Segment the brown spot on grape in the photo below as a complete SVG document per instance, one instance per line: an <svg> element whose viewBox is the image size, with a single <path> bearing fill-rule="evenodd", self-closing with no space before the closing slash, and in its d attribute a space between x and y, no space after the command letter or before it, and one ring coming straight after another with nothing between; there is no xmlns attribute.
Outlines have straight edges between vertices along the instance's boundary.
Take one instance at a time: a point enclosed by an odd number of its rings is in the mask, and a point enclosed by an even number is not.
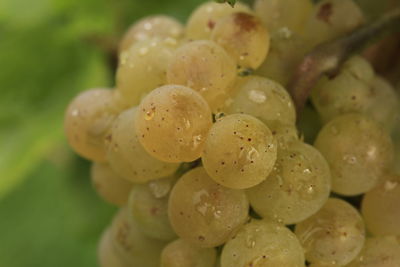
<svg viewBox="0 0 400 267"><path fill-rule="evenodd" d="M258 22L255 17L249 14L243 12L239 12L234 14L234 22L238 27L239 25L240 31L242 31L249 32L253 30L257 27Z"/></svg>
<svg viewBox="0 0 400 267"><path fill-rule="evenodd" d="M318 14L317 12L317 17L318 19L323 21L327 23L330 23L330 19L333 13L333 10L332 3L324 3L319 9Z"/></svg>
<svg viewBox="0 0 400 267"><path fill-rule="evenodd" d="M213 20L209 20L207 24L208 28L212 30L215 26L215 22Z"/></svg>

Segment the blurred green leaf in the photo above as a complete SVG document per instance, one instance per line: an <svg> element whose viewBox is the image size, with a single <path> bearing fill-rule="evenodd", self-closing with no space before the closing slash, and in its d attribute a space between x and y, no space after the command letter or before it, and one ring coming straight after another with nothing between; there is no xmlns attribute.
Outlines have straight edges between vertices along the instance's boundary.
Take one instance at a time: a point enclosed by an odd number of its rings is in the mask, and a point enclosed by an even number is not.
<svg viewBox="0 0 400 267"><path fill-rule="evenodd" d="M235 6L236 0L215 0L216 2L221 3L229 3L233 8L234 4Z"/></svg>

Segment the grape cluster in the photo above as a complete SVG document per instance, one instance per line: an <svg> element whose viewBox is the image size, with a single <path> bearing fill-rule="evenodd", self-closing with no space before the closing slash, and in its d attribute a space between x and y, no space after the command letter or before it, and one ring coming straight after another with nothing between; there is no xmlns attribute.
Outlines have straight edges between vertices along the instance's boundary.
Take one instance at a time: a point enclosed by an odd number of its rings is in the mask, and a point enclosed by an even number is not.
<svg viewBox="0 0 400 267"><path fill-rule="evenodd" d="M396 172L396 147L393 142L399 120L400 102L394 89L385 79L375 74L371 64L360 56L355 56L347 61L336 75L322 77L313 90L308 114L312 119L320 116L323 127L316 123L310 131L319 132L312 145L306 143L296 127L296 112L291 98L285 87L301 58L316 45L353 30L364 22L363 13L352 0L324 0L315 5L309 0L256 0L253 8L239 2L234 6L210 2L205 3L194 10L185 26L173 18L162 15L146 17L132 25L120 42L115 89L92 89L78 95L68 107L65 117L65 130L70 145L79 155L93 162L91 176L94 188L104 200L121 208L101 237L98 249L99 264L103 267L300 267L308 266L400 267L400 177ZM361 209L350 204L364 193Z"/></svg>

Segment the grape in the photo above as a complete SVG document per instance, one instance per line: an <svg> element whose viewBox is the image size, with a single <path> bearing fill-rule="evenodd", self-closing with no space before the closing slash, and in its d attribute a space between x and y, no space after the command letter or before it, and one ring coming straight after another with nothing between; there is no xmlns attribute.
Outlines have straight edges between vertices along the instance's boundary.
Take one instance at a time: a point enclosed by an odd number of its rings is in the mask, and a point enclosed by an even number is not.
<svg viewBox="0 0 400 267"><path fill-rule="evenodd" d="M342 71L350 73L353 77L368 84L372 82L375 76L374 69L373 71L373 66L367 60L360 56L353 56L345 62L344 63L342 67Z"/></svg>
<svg viewBox="0 0 400 267"><path fill-rule="evenodd" d="M123 262L129 266L159 267L160 261L160 255L165 243L161 241L149 238L145 236L128 216L128 212L126 208L122 208L116 215L113 220L110 228L111 242L116 254Z"/></svg>
<svg viewBox="0 0 400 267"><path fill-rule="evenodd" d="M147 153L140 143L135 131L135 117L137 112L137 108L132 108L120 114L113 125L113 126L108 137L107 148L107 158L112 169L121 176L130 181L136 183L144 183L148 181L160 178L171 174L178 168L178 164L167 163L157 160Z"/></svg>
<svg viewBox="0 0 400 267"><path fill-rule="evenodd" d="M332 190L337 193L344 195L355 195L366 192L373 188L382 176L392 164L393 156L393 145L389 136L378 123L359 114L348 114L337 117L324 126L320 132L315 142L315 146L322 154L326 159L331 168L332 180Z"/></svg>
<svg viewBox="0 0 400 267"><path fill-rule="evenodd" d="M208 135L202 157L202 161L205 169L210 176L218 183L227 187L235 189L245 189L256 185L265 180L272 170L276 160L277 152L277 143L268 127L264 125L261 121L249 115L239 114L235 114L223 117L213 125Z"/></svg>
<svg viewBox="0 0 400 267"><path fill-rule="evenodd" d="M166 71L167 67L173 56L178 45L178 40L171 38L162 39L152 38L138 41L127 50L123 51L120 55L119 65L117 70L116 79L117 87L123 97L125 102L131 106L139 104L140 100L150 91L167 83Z"/></svg>
<svg viewBox="0 0 400 267"><path fill-rule="evenodd" d="M112 170L108 164L102 163L93 163L91 170L91 177L93 185L99 195L105 200L110 203L118 206L122 206L126 204L128 200L129 193L133 185L128 181L121 177Z"/></svg>
<svg viewBox="0 0 400 267"><path fill-rule="evenodd" d="M290 144L290 143L294 142L299 139L298 137L298 133L295 125L293 124L285 124L278 121L274 121L276 122L270 122L268 126L271 131L274 138L277 142L278 146L278 150L281 149L287 149L287 148Z"/></svg>
<svg viewBox="0 0 400 267"><path fill-rule="evenodd" d="M133 24L128 30L123 37L120 43L119 51L121 52L130 48L134 44L139 41L151 39L157 37L161 39L170 37L174 39L180 39L183 35L184 28L182 24L178 21L172 17L167 16L163 15L155 15L153 16L145 17Z"/></svg>
<svg viewBox="0 0 400 267"><path fill-rule="evenodd" d="M279 266L292 267L305 267L303 250L296 237L291 231L282 225L262 220L254 220L242 227L235 237L228 241L223 248L221 259L221 267L252 267L275 267Z"/></svg>
<svg viewBox="0 0 400 267"><path fill-rule="evenodd" d="M242 191L230 189L217 184L210 178L202 167L198 167L189 171L180 178L172 190L170 196L168 206L168 213L172 226L175 231L181 238L198 246L203 247L214 247L222 244L227 241L242 224L247 220L249 205L245 193Z"/></svg>
<svg viewBox="0 0 400 267"><path fill-rule="evenodd" d="M298 141L290 144L287 149L279 151L277 161L273 171L264 182L248 190L247 195L251 205L258 214L265 218L276 220L285 224L293 224L302 221L317 212L324 204L327 200L330 192L330 171L327 162L317 150L311 146Z"/></svg>
<svg viewBox="0 0 400 267"><path fill-rule="evenodd" d="M263 25L260 19L259 19L253 15L243 12L237 12L239 13L234 13L218 21L212 31L211 39L223 47L234 60L241 69L249 69L247 68L255 69L259 67L266 58L269 48L269 34L267 30Z"/></svg>
<svg viewBox="0 0 400 267"><path fill-rule="evenodd" d="M141 103L138 109L135 122L136 132L140 138L140 142L150 154L159 159L168 162L188 162L193 161L200 157L204 144L206 135L212 124L212 120L210 108L204 99L195 91L184 86L176 85L168 85L153 90Z"/></svg>
<svg viewBox="0 0 400 267"><path fill-rule="evenodd" d="M196 246L181 239L179 239L170 243L166 246L162 252L161 257L161 267L213 267L216 260L216 253L215 249L209 248L200 248Z"/></svg>
<svg viewBox="0 0 400 267"><path fill-rule="evenodd" d="M278 121L282 123L290 124L294 125L296 119L295 108L290 96L286 90L279 84L269 79L258 76L247 76L246 78L240 79L236 85L235 91L236 93L230 104L226 109L226 113L230 114L237 113L243 113L251 115L261 120L269 126L271 122Z"/></svg>
<svg viewBox="0 0 400 267"><path fill-rule="evenodd" d="M313 13L306 24L304 34L309 43L310 47L314 46L325 41L331 40L344 34L350 32L364 23L364 16L360 8L351 0L322 0L314 8Z"/></svg>
<svg viewBox="0 0 400 267"><path fill-rule="evenodd" d="M278 31L282 28L286 28L297 33L302 33L304 29L305 25L313 10L313 6L312 1L308 0L256 0L254 3L254 9L256 13L263 21L269 30L272 32Z"/></svg>
<svg viewBox="0 0 400 267"><path fill-rule="evenodd" d="M296 225L295 233L302 244L306 254L306 258L309 262L314 263L335 264L339 267L347 264L355 258L361 250L364 244L365 238L365 231L363 221L358 211L348 203L340 199L330 198L322 208L314 215L302 222Z"/></svg>
<svg viewBox="0 0 400 267"><path fill-rule="evenodd" d="M169 84L178 84L187 86L197 91L203 96L210 106L213 111L219 108L224 102L231 85L234 81L236 74L236 67L234 62L221 47L212 41L201 40L187 43L183 45L177 50L168 67L167 72L167 79Z"/></svg>
<svg viewBox="0 0 400 267"><path fill-rule="evenodd" d="M178 178L178 175L174 174L174 175L160 179L150 181L148 184L149 189L153 196L157 198L162 198L168 195L170 191L171 191L173 186L176 182Z"/></svg>
<svg viewBox="0 0 400 267"><path fill-rule="evenodd" d="M363 249L354 261L346 266L351 267L395 267L400 266L400 246L398 242L395 237L391 236L384 236L380 237L368 238Z"/></svg>
<svg viewBox="0 0 400 267"><path fill-rule="evenodd" d="M388 175L383 183L366 193L362 202L362 213L368 230L373 234L377 236L382 235L400 235L400 205L399 207L400 199L400 176L394 175Z"/></svg>
<svg viewBox="0 0 400 267"><path fill-rule="evenodd" d="M337 265L325 263L317 263L309 265L309 267L332 267L337 266Z"/></svg>
<svg viewBox="0 0 400 267"><path fill-rule="evenodd" d="M221 4L213 2L206 2L194 10L190 16L186 26L186 37L190 39L197 40L209 39L211 34L212 29L214 28L216 23L222 18L226 16L235 12L245 12L249 13L251 12L249 7L241 3L236 3L234 7L231 7L228 3Z"/></svg>
<svg viewBox="0 0 400 267"><path fill-rule="evenodd" d="M169 241L173 239L177 236L172 229L169 221L167 212L168 210L168 196L157 198L152 192L148 185L135 185L130 193L128 207L130 215L142 232L143 232L148 236L157 239Z"/></svg>
<svg viewBox="0 0 400 267"><path fill-rule="evenodd" d="M119 258L116 254L114 249L112 245L110 229L106 229L103 233L99 242L97 254L98 254L98 260L100 267L128 267L128 264L127 264Z"/></svg>
<svg viewBox="0 0 400 267"><path fill-rule="evenodd" d="M320 117L318 113L316 111L310 104L307 104L302 111L301 115L297 123L297 126L300 133L301 138L302 140L303 138L306 143L314 143L315 140L322 126L322 122L320 121Z"/></svg>
<svg viewBox="0 0 400 267"><path fill-rule="evenodd" d="M104 162L106 158L104 146L104 138L106 134L117 114L121 109L120 103L119 103L114 91L105 89L93 89L80 93L70 104L65 114L65 118L64 125L67 138L70 145L79 155L93 161Z"/></svg>

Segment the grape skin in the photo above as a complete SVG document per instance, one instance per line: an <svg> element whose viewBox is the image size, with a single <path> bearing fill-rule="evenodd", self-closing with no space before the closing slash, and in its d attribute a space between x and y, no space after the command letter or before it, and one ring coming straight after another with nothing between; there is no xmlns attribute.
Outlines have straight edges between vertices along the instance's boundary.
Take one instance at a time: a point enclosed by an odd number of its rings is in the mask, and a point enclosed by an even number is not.
<svg viewBox="0 0 400 267"><path fill-rule="evenodd" d="M163 162L149 155L140 143L138 137L135 133L135 119L137 112L138 114L137 108L132 108L121 113L115 121L108 136L106 145L107 149L107 159L112 169L121 176L134 183L143 183L163 177L167 176L175 172L179 165L177 164Z"/></svg>
<svg viewBox="0 0 400 267"><path fill-rule="evenodd" d="M239 114L234 114L223 117L213 125L208 135L202 157L203 166L209 175L218 183L227 187L235 189L245 189L256 185L265 180L272 170L276 160L277 154L277 143L268 127L264 125L261 121L249 115Z"/></svg>
<svg viewBox="0 0 400 267"><path fill-rule="evenodd" d="M173 228L180 238L201 247L214 247L225 243L247 219L249 206L245 193L243 191L226 188L214 182L208 175L202 167L198 167L189 171L181 177L175 185L171 192L168 205L168 214Z"/></svg>
<svg viewBox="0 0 400 267"><path fill-rule="evenodd" d="M135 128L140 142L149 154L160 160L167 162L190 162L199 158L202 152L206 135L212 124L212 120L210 108L202 96L195 91L184 86L176 85L168 85L156 89L149 93L139 106L136 114L135 123Z"/></svg>
<svg viewBox="0 0 400 267"><path fill-rule="evenodd" d="M128 267L129 265L127 264L119 258L116 254L114 249L112 245L111 237L111 233L109 228L108 228L103 232L98 245L97 252L98 262L100 266L101 267Z"/></svg>
<svg viewBox="0 0 400 267"><path fill-rule="evenodd" d="M286 224L292 224L300 222L317 212L325 203L329 197L330 189L330 172L328 164L321 154L313 147L299 141L290 144L287 149L278 151L278 158L273 171L264 182L246 191L251 205L258 214L265 218L271 219Z"/></svg>
<svg viewBox="0 0 400 267"><path fill-rule="evenodd" d="M215 249L209 248L200 248L196 246L181 239L177 239L166 246L163 250L161 256L161 267L213 267L216 260L216 253Z"/></svg>
<svg viewBox="0 0 400 267"><path fill-rule="evenodd" d="M348 114L337 117L324 126L318 135L314 145L322 154L326 159L331 168L332 180L332 191L344 195L351 196L366 192L373 188L392 164L393 156L393 145L391 139L378 123L360 114Z"/></svg>
<svg viewBox="0 0 400 267"><path fill-rule="evenodd" d="M312 263L335 264L339 267L347 264L355 258L361 250L364 244L365 238L365 233L364 224L361 216L356 209L346 202L340 199L330 198L322 208L314 215L302 222L296 225L295 232L305 250L306 259Z"/></svg>
<svg viewBox="0 0 400 267"><path fill-rule="evenodd" d="M221 257L221 267L275 267L279 266L292 267L305 267L303 250L295 235L288 229L282 225L264 220L253 220L242 227L238 233L224 245Z"/></svg>
<svg viewBox="0 0 400 267"><path fill-rule="evenodd" d="M91 169L91 178L93 186L99 195L106 201L110 203L120 207L126 204L128 200L129 194L132 187L132 183L131 183L114 172L108 164L102 163L93 163Z"/></svg>

